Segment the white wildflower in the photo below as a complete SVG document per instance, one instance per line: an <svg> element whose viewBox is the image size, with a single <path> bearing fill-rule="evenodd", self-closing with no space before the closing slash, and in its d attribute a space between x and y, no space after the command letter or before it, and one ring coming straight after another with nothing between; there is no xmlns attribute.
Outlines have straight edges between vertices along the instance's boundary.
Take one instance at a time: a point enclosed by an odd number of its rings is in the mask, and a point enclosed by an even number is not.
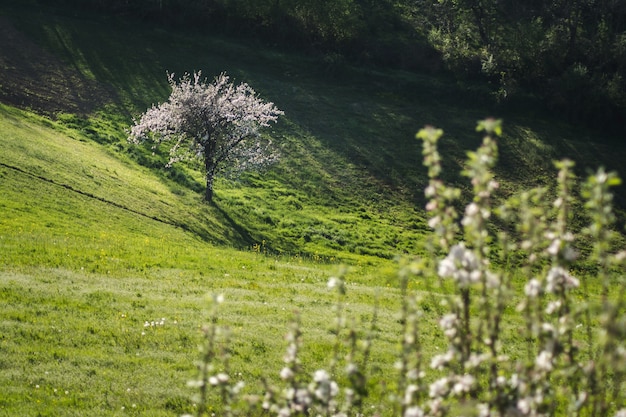
<svg viewBox="0 0 626 417"><path fill-rule="evenodd" d="M201 380L190 380L187 382L187 386L191 388L199 388L203 386L204 386L204 382Z"/></svg>
<svg viewBox="0 0 626 417"><path fill-rule="evenodd" d="M292 343L287 346L286 352L284 358L283 358L285 363L291 363L295 361L297 357L297 346L293 343Z"/></svg>

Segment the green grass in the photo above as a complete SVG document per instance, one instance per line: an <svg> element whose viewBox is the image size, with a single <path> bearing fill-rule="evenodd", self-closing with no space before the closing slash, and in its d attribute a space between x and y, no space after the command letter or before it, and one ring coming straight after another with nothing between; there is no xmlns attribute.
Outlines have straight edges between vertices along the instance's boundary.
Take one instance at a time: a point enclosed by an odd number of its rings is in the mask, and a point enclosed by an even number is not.
<svg viewBox="0 0 626 417"><path fill-rule="evenodd" d="M253 387L263 375L278 378L285 342L282 338L295 311L301 312L305 334L305 365L309 371L325 365L332 345L333 295L325 288L328 277L337 273L341 262L350 265L347 313L359 322L371 317L375 297L380 298L379 327L372 361L381 380L396 378L390 368L399 349L398 294L393 256L424 253L424 237L429 233L422 208L426 177L415 132L426 123L443 126L446 179L461 184L458 172L467 150L475 147L480 136L471 134L475 121L495 111L444 78L345 67L333 75L312 58L286 55L261 45L246 45L219 38L178 33L107 17L3 6L0 12L46 52L60 58L60 71L97 84L110 93L88 112L66 112L51 119L1 104L0 109L0 415L49 416L177 415L194 410L185 382L193 377L201 324L206 320L204 295L210 291L226 294L221 320L233 330L233 371ZM163 155L127 145L124 130L149 105L167 97L166 69L178 73L197 69L209 77L224 70L248 84L287 113L270 133L280 146L284 158L267 172L218 181L214 206L202 204L202 175L191 165L165 171ZM552 180L551 158L570 156L582 165L618 167L625 153L623 144L609 148L591 133L520 115L507 115L497 174L504 194ZM423 331L428 339L427 355L444 347L436 322L443 310L439 302L448 290L427 281L412 280L409 289L423 294ZM513 329L506 334L515 355L521 344ZM521 317L510 311L510 330L520 325ZM143 323L165 318L165 325L145 328Z"/></svg>
<svg viewBox="0 0 626 417"><path fill-rule="evenodd" d="M158 177L128 161L121 161L100 145L67 137L38 117L3 106L2 111L3 152L0 234L1 255L0 290L2 296L1 331L2 369L0 386L7 387L0 402L1 411L26 415L173 415L192 410L190 389L184 383L193 376L200 324L204 322L205 293L222 292L229 301L223 311L223 323L232 327L235 339L233 367L249 382L280 362L284 345L282 337L295 310L299 311L314 343L306 357L312 358L309 366L321 365L332 340L329 324L332 320L331 294L325 288L326 279L337 270L337 266L296 256L267 256L251 250L242 251L216 246L203 238L188 217L186 229L176 225L184 209L194 207L209 220L215 210L196 201L186 206ZM394 311L399 300L367 261L355 266L352 313L358 318L372 313L371 297L380 292L386 311ZM389 312L380 319L386 331L393 335L396 318ZM164 326L144 329L144 321L167 319ZM380 352L393 352L392 336L386 336L388 347Z"/></svg>

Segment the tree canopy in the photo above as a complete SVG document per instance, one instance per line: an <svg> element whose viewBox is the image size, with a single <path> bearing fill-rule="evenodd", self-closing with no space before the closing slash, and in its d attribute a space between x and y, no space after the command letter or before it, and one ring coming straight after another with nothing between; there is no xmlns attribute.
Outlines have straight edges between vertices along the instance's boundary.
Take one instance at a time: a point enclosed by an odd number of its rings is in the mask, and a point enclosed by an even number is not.
<svg viewBox="0 0 626 417"><path fill-rule="evenodd" d="M278 157L270 139L261 137L258 133L260 127L266 127L284 113L269 102L264 102L246 82L235 86L223 72L211 84L201 78L201 73L197 72L192 75L186 74L177 83L173 74L169 74L169 81L172 91L168 101L148 109L130 130L129 141L138 144L146 140L154 142L154 147L164 142L170 144L170 159L168 165L187 159L199 158L204 164L206 180L205 200L211 203L213 196L213 184L216 173L227 171L235 173L265 166L275 161Z"/></svg>

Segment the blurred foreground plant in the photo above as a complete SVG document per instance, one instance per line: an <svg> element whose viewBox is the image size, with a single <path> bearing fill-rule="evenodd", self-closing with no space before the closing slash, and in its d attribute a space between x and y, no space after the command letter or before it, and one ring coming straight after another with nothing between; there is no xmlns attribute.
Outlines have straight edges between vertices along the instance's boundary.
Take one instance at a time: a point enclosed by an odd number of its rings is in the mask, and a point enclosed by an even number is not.
<svg viewBox="0 0 626 417"><path fill-rule="evenodd" d="M575 183L571 160L554 163L558 171L555 198L549 199L550 190L543 188L530 189L494 208L493 195L499 188L492 171L497 159L497 138L502 132L500 120L489 119L479 122L477 130L485 133L483 142L475 152L469 152L464 174L472 184L472 199L465 207L461 218L457 209L461 191L445 185L439 178L441 168L437 142L444 132L428 126L416 135L424 142L424 161L430 180L425 192L434 239L430 242L431 258L416 259L399 267L403 330L397 364L389 364L389 372L398 372L398 383L375 398L368 390L376 376L367 368L377 313L368 332L360 333L345 320L342 301L346 291L343 273L329 281L329 288L337 291L335 343L329 370L321 369L305 376L300 363L301 331L297 315L288 334L283 368L278 372L283 385L277 388L266 382L264 394L239 396L241 385L229 385L227 349L218 354L214 346L217 334L214 330L207 331L205 352L197 385L201 393L198 416L206 415L206 388L219 389L223 415L232 415L232 404L239 401L239 413L284 416L364 416L364 401L377 404L368 409L371 415L426 416L612 416L626 417L626 331L624 266L626 251L611 252L616 235L611 229L615 219L609 187L620 184L616 175L600 169L585 182L582 193L590 222L580 235L592 241L592 254L585 262L598 272L585 278L599 281L601 292L599 302L571 271L582 259L575 245L579 236L570 227ZM416 274L426 279L437 277L443 285L454 285L454 293L442 300L447 310L438 323L447 342L447 351L425 359L422 348L425 343L419 331L421 313L418 299L407 290L409 277ZM507 308L514 304L526 323L517 339L525 341L525 354L513 356L503 340ZM213 362L220 360L224 371L212 377ZM348 351L343 359L338 353Z"/></svg>

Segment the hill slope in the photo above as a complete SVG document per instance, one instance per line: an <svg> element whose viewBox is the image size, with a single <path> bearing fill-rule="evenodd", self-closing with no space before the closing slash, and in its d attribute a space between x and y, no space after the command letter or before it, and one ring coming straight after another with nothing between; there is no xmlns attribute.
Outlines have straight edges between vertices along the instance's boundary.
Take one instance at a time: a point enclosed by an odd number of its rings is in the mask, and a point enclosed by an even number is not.
<svg viewBox="0 0 626 417"><path fill-rule="evenodd" d="M231 374L257 388L263 376L278 379L286 329L295 309L300 311L307 347L301 352L305 374L323 367L334 342L332 295L325 285L339 262L350 263L345 313L360 324L376 320L376 341L371 358L372 369L392 385L389 369L397 359L398 341L402 334L395 266L386 260L401 252L419 253L426 233L422 192L426 180L415 130L429 122L447 130L442 143L447 180L466 186L457 173L466 154L480 139L472 133L476 120L493 112L480 104L479 93L448 83L446 79L345 67L328 67L306 57L282 55L260 45L242 45L222 39L167 32L161 28L64 10L32 8L0 5L0 82L0 136L0 385L0 413L29 416L107 416L130 415L175 416L194 411L193 390L184 384L193 376L207 291L226 294L219 321L233 331ZM270 133L281 148L283 160L265 173L218 181L215 206L202 204L202 175L192 165L164 171L165 154L127 145L125 129L147 106L168 96L165 70L180 72L202 69L207 77L225 70L249 84L287 113ZM552 183L551 159L567 155L582 163L620 167L624 148L599 146L595 136L528 116L507 114L498 177L504 195L535 184ZM436 277L411 277L408 288L423 296L420 329L426 340L425 358L446 346L437 323L444 311L441 301L446 285L434 289ZM510 307L501 341L515 353L527 342L521 338L522 317ZM262 256L266 250L282 256Z"/></svg>
<svg viewBox="0 0 626 417"><path fill-rule="evenodd" d="M413 135L423 124L434 124L447 130L443 145L448 180L462 183L457 174L467 151L477 144L479 137L471 134L475 121L500 110L481 106L480 92L464 89L444 79L404 73L378 73L372 70L330 66L305 57L282 55L260 45L242 45L222 39L167 32L160 28L96 15L69 16L64 10L24 8L6 9L0 24L4 34L5 68L0 90L5 101L55 116L54 130L69 138L32 142L27 135L17 141L26 149L8 147L4 163L148 216L177 225L210 242L246 247L257 245L275 252L358 259L361 254L387 258L401 252L418 252L422 235L427 232L421 212L425 173L421 166L420 146ZM198 69L209 77L224 70L253 87L287 114L269 134L281 145L282 161L268 172L217 183L215 208L200 204L201 174L191 167L163 170L164 157L147 149L132 149L125 142L125 128L148 106L167 97L166 71L180 73ZM568 155L582 166L620 167L624 147L601 145L591 132L577 132L526 116L506 114L505 136L501 144L501 162L498 173L505 194L526 186L552 181L551 159ZM82 153L95 151L75 146L85 140L112 160L101 163L100 169L118 164L132 171L138 162L151 171L142 170L162 192L142 192L130 173L121 179L105 172L98 179L88 174L94 167L80 167ZM50 160L48 172L37 172L35 150L47 148L51 156L71 152L63 165ZM10 109L3 109L4 117L9 117Z"/></svg>

